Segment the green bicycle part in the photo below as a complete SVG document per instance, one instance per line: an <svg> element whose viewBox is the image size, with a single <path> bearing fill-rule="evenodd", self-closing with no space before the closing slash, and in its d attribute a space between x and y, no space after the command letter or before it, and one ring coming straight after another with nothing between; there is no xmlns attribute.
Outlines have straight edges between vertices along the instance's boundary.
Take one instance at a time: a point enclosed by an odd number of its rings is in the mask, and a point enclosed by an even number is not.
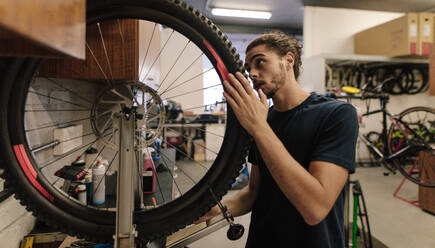
<svg viewBox="0 0 435 248"><path fill-rule="evenodd" d="M353 223L352 240L352 247L357 248L357 235L358 227L357 223L358 211L359 200L358 195L354 194L353 209Z"/></svg>

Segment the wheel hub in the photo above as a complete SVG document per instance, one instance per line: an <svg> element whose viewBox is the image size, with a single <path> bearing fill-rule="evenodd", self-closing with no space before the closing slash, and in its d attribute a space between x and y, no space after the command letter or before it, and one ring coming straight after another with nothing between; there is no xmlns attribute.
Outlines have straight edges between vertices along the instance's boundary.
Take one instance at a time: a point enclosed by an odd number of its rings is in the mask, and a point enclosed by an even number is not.
<svg viewBox="0 0 435 248"><path fill-rule="evenodd" d="M141 149L149 146L160 137L166 114L162 99L156 91L150 87L138 81L124 81L115 84L103 90L94 103L91 112L91 122L94 133L107 145L114 149L119 149L119 118L125 118L127 119L134 118L135 124L135 149Z"/></svg>

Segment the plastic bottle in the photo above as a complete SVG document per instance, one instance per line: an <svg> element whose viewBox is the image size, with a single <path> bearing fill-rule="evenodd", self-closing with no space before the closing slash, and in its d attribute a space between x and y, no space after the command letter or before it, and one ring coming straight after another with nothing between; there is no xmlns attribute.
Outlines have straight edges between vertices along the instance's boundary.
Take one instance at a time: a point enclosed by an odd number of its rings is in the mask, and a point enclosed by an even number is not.
<svg viewBox="0 0 435 248"><path fill-rule="evenodd" d="M89 168L95 161L97 156L98 150L92 146L85 151L85 158L86 168Z"/></svg>
<svg viewBox="0 0 435 248"><path fill-rule="evenodd" d="M105 169L104 165L101 164L99 160L97 162L92 170L92 179L93 191L92 189L93 197L92 201L94 205L104 204L105 200Z"/></svg>
<svg viewBox="0 0 435 248"><path fill-rule="evenodd" d="M81 184L79 185L78 186L78 190L77 194L78 196L78 200L85 205L87 204L87 193L86 186L85 184Z"/></svg>
<svg viewBox="0 0 435 248"><path fill-rule="evenodd" d="M109 176L113 174L113 171L111 170L109 170L109 164L108 160L103 159L102 158L101 163L105 168L106 174L106 176Z"/></svg>
<svg viewBox="0 0 435 248"><path fill-rule="evenodd" d="M91 202L92 200L92 193L93 189L91 188L93 188L92 183L92 171L88 171L85 177L85 184L87 192L87 202Z"/></svg>

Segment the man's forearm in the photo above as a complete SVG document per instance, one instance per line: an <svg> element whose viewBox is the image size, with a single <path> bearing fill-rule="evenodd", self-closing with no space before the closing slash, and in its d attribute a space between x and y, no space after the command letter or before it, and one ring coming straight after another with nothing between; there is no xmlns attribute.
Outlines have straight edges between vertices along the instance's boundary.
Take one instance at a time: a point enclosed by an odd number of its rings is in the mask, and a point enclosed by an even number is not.
<svg viewBox="0 0 435 248"><path fill-rule="evenodd" d="M256 194L250 192L249 186L245 187L241 190L234 196L230 198L223 201L223 205L227 206L231 214L235 217L243 215L251 211L255 200Z"/></svg>
<svg viewBox="0 0 435 248"><path fill-rule="evenodd" d="M243 215L251 211L256 197L256 193L251 191L250 190L249 185L241 190L235 195L227 198L222 201L222 205L226 206L233 217L235 217ZM218 204L211 209L212 215L213 216L217 216L221 214L221 210L219 209Z"/></svg>

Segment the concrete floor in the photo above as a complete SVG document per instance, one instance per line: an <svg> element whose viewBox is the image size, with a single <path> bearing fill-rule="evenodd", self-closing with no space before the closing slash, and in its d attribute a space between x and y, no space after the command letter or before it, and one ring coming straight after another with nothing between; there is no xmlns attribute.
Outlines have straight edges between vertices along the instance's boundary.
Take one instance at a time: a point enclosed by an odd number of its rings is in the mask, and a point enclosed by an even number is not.
<svg viewBox="0 0 435 248"><path fill-rule="evenodd" d="M435 216L423 211L419 208L415 206L393 197L393 194L403 177L399 174L386 176L382 175L386 170L382 167L373 167L371 168L358 168L356 173L351 176L351 180L359 180L361 184L363 193L366 201L372 235L382 242L388 247L397 248L408 248L412 247L427 248L435 248ZM226 227L189 245L189 248L220 248L224 247L229 248L243 248L246 241L250 218L250 214L236 218L236 223L244 224L245 230L245 234L239 241L231 241L226 238L226 232L228 228ZM418 187L414 184L406 181L398 195L410 200L418 200ZM235 191L230 191L229 195L236 193Z"/></svg>

